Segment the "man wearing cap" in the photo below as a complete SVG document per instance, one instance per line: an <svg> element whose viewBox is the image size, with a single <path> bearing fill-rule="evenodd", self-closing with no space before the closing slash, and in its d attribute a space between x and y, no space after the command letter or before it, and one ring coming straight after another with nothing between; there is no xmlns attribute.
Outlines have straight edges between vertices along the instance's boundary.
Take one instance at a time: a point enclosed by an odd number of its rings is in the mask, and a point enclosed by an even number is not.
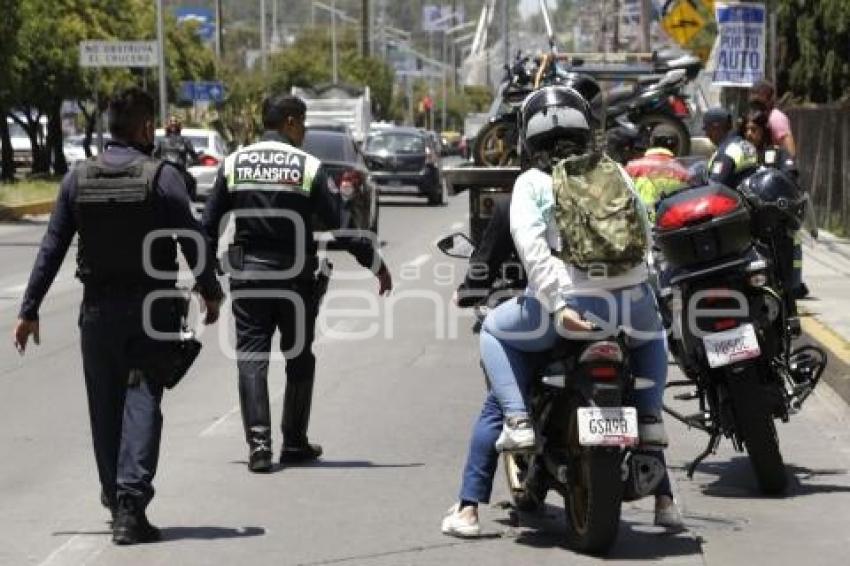
<svg viewBox="0 0 850 566"><path fill-rule="evenodd" d="M709 180L734 188L758 167L758 153L755 147L740 136L733 128L732 115L726 110L722 108L712 108L703 115L703 128L707 136L717 149L708 162L707 171Z"/></svg>

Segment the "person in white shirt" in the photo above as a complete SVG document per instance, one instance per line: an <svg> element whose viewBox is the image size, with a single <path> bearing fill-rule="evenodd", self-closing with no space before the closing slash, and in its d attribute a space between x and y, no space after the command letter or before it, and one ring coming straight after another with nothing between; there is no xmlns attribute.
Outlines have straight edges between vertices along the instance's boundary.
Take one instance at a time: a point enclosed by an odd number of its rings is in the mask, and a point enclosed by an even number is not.
<svg viewBox="0 0 850 566"><path fill-rule="evenodd" d="M528 287L523 296L507 301L489 313L481 330L481 358L491 387L473 433L458 502L449 511L442 524L442 533L465 537L480 535L477 505L489 501L499 450L521 450L533 447L535 440L524 398L534 378L530 353L550 350L565 332L589 331L596 327L624 326L630 335L629 360L632 373L652 381L653 387L636 390L634 402L641 418L641 440L666 446L661 413L667 369L666 339L653 292L648 282L649 271L645 260L649 241L649 228L644 209L639 210L647 236L637 264L608 277L599 277L563 261L561 252L565 244L556 217L558 206L552 179L552 168L565 157L591 168L600 166L601 159L631 188L637 208L642 206L625 171L596 149L604 114L601 90L593 79L585 78L575 87L546 87L529 95L522 107L521 149L528 168L515 182L511 206L511 232L528 277ZM666 477L656 496L656 524L679 529L683 524ZM598 93L592 104L585 92Z"/></svg>

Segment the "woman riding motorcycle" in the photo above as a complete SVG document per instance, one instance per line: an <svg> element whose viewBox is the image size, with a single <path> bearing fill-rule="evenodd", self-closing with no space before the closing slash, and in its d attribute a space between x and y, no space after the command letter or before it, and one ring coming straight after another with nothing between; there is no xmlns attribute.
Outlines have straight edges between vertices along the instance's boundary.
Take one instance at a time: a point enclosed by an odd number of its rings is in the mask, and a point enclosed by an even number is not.
<svg viewBox="0 0 850 566"><path fill-rule="evenodd" d="M667 445L660 414L667 369L666 342L653 292L647 282L648 270L645 261L624 273L601 279L564 262L557 252L571 243L563 240L555 218L557 209L551 172L556 163L566 158L597 168L602 160L635 192L627 175L597 148L605 113L601 90L595 80L581 76L569 86L546 87L531 94L521 106L521 148L527 169L515 182L511 205L511 231L530 284L523 296L509 300L488 314L481 332L481 358L491 386L473 433L458 503L450 509L441 526L444 534L467 537L480 535L477 504L489 501L499 450L525 450L535 447L534 433L524 399L533 378L531 353L549 351L564 333L592 331L595 327L587 320L594 320L599 326L622 325L630 336L629 353L632 372L650 382L652 387L638 388L634 401L639 413L641 443L662 447ZM656 499L656 524L677 528L681 527L681 517L667 485ZM633 205L642 206L635 193Z"/></svg>

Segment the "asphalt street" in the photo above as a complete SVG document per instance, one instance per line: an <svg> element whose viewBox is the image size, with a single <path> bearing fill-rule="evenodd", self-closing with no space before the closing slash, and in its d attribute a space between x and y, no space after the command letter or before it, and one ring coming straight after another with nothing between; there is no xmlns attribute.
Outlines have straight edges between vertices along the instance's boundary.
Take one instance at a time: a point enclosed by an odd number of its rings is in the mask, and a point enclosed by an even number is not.
<svg viewBox="0 0 850 566"><path fill-rule="evenodd" d="M101 507L89 432L76 323L81 291L70 254L41 312L41 344L20 357L11 345L11 330L32 262L46 225L44 219L0 226L0 314L6 337L0 346L0 565L165 565L254 564L305 565L594 564L602 560L575 555L562 546L563 502L550 493L544 514L520 516L510 508L500 470L492 505L481 509L485 538L470 542L446 537L439 532L440 518L456 497L472 422L480 408L484 390L470 315L449 305L452 292L462 276L465 262L442 257L433 245L440 235L467 227L467 195L460 194L438 209L407 199L384 199L381 214L382 249L395 276L396 292L388 300L375 297L377 284L342 251L328 251L338 269L321 320L317 344L318 376L310 436L325 447L325 458L316 465L281 469L264 476L249 475L238 407L235 364L230 354L233 321L229 315L203 334L204 350L183 385L166 395L162 456L149 518L164 530L163 543L115 548L110 542L107 512ZM689 531L673 537L652 526L651 501L625 505L619 541L605 562L621 564L816 566L846 564L850 530L850 410L827 388L821 388L790 423L779 425L780 442L792 479L786 498L760 498L746 458L733 452L727 442L689 481L681 468L704 447L705 435L671 422L669 461ZM279 418L284 363L276 361L269 377L275 420Z"/></svg>

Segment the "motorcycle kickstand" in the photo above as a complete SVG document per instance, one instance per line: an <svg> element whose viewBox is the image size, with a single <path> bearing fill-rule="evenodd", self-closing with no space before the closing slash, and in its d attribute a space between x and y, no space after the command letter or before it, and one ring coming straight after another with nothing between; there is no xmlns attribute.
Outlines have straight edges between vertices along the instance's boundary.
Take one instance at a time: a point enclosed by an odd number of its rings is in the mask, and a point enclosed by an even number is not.
<svg viewBox="0 0 850 566"><path fill-rule="evenodd" d="M687 472L687 478L692 479L697 467L702 461L715 452L719 444L720 438L719 434L715 433L710 436L708 445L704 451L698 455L692 463L688 465Z"/></svg>

